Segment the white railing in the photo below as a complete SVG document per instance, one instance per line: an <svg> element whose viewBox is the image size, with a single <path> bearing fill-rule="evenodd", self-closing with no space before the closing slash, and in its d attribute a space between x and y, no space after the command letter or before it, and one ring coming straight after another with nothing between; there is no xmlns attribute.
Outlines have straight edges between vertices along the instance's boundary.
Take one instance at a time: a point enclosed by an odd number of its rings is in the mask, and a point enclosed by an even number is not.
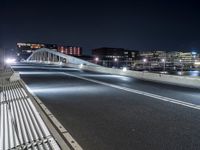
<svg viewBox="0 0 200 150"><path fill-rule="evenodd" d="M100 66L81 59L68 55L58 52L55 50L51 50L46 48L42 48L40 49L39 49L34 52L30 55L26 61L29 62L45 62L49 63L54 62L54 63L56 62L65 63L78 64L76 65L82 64L92 66Z"/></svg>

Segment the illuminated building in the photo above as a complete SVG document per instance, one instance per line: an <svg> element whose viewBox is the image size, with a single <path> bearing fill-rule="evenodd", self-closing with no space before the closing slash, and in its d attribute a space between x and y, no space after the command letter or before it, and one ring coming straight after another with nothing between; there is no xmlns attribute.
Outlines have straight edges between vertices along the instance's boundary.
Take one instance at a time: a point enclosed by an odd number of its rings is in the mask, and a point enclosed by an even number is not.
<svg viewBox="0 0 200 150"><path fill-rule="evenodd" d="M143 58L148 59L148 61L158 61L164 58L166 58L166 54L168 54L164 51L160 51L157 50L153 51L140 51L139 53L139 57L137 57L141 60L145 59Z"/></svg>
<svg viewBox="0 0 200 150"><path fill-rule="evenodd" d="M92 52L93 58L94 56L94 62L96 59L95 58L99 58L98 59L98 64L105 66L112 67L112 66L116 66L117 63L117 67L127 66L131 66L132 61L136 59L138 52L138 51L133 50L129 50L122 48L112 48L104 47L102 48L93 49Z"/></svg>
<svg viewBox="0 0 200 150"><path fill-rule="evenodd" d="M64 54L76 56L81 56L82 54L82 48L77 46L58 46L58 50L57 48L58 52L60 52Z"/></svg>
<svg viewBox="0 0 200 150"><path fill-rule="evenodd" d="M31 53L38 49L43 48L53 49L57 49L57 45L56 44L52 44L36 43L17 43L17 53L19 58L21 59L25 59L31 55Z"/></svg>

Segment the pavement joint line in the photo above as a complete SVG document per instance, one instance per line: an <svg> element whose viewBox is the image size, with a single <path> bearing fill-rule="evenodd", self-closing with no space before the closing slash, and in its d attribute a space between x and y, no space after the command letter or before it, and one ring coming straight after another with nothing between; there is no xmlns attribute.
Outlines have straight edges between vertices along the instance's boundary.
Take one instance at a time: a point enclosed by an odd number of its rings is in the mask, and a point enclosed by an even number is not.
<svg viewBox="0 0 200 150"><path fill-rule="evenodd" d="M100 81L96 80L83 77L67 73L63 72L59 72L62 74L63 74L73 77L88 81L99 84L114 88L122 90L129 92L134 93L141 95L142 95L153 98L167 102L169 102L175 104L180 105L191 108L195 109L200 110L200 105L192 104L193 103L183 102L183 101L163 96L150 93L138 90L125 87L123 87L116 85Z"/></svg>
<svg viewBox="0 0 200 150"><path fill-rule="evenodd" d="M60 132L68 143L69 143L71 147L75 150L83 150L83 149L78 143L71 135L64 127L49 110L43 103L36 95L26 84L22 79L21 81L27 89L32 95L37 102L41 107L46 114L47 116L51 116L49 118ZM67 137L66 135L67 133Z"/></svg>

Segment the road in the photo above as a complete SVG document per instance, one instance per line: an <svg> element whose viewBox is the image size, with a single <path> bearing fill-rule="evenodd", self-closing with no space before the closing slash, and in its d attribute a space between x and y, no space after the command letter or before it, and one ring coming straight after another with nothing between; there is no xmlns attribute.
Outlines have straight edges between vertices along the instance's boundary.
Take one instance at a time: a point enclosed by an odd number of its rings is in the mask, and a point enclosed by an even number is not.
<svg viewBox="0 0 200 150"><path fill-rule="evenodd" d="M200 90L144 81L129 77L114 75L97 73L71 68L63 68L55 66L43 65L30 65L21 64L12 67L17 71L20 71L21 77L31 89L44 103L76 140L84 149L89 150L200 150L200 110L199 106L200 102Z"/></svg>

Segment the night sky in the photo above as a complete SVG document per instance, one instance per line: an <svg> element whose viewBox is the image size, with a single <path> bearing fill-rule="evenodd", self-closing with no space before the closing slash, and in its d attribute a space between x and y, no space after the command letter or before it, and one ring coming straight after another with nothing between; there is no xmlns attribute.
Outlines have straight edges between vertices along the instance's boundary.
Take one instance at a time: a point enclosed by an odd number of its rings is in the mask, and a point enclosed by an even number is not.
<svg viewBox="0 0 200 150"><path fill-rule="evenodd" d="M49 0L18 0L14 1L10 0L3 0L1 3L0 15L1 15L0 34L1 46L7 48L15 48L15 42L27 42L25 41L35 42L54 43L61 44L82 46L85 51L89 52L89 49L101 47L117 47L140 50L149 50L153 49L166 50L184 50L199 51L200 49L200 6L198 2L190 0L186 1L166 0L146 0L118 1L114 0L100 1L89 1L83 0L79 1L75 0L66 1L57 0L53 1Z"/></svg>

